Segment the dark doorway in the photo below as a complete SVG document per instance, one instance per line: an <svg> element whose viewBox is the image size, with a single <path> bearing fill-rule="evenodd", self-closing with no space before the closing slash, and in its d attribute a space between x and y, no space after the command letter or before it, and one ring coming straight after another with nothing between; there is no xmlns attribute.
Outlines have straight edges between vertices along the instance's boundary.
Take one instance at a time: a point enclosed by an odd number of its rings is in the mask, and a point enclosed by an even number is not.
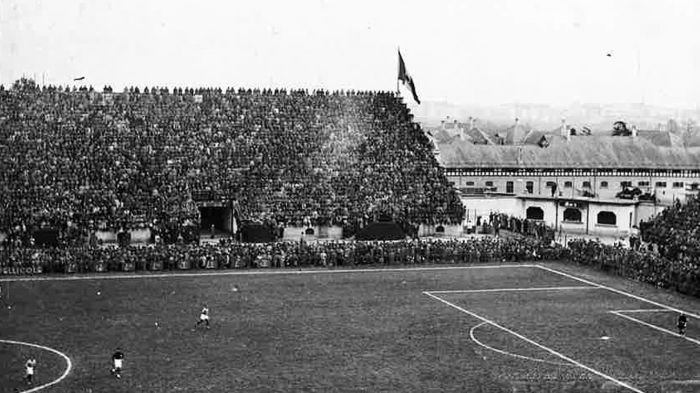
<svg viewBox="0 0 700 393"><path fill-rule="evenodd" d="M599 224L610 225L616 225L616 217L615 213L608 211L602 211L598 213L597 218L597 223Z"/></svg>
<svg viewBox="0 0 700 393"><path fill-rule="evenodd" d="M582 214L580 210L575 208L566 208L563 213L563 217L564 221L569 222L581 222L582 218Z"/></svg>
<svg viewBox="0 0 700 393"><path fill-rule="evenodd" d="M222 207L214 207L209 206L205 207L200 207L201 221L201 231L209 233L213 225L216 233L222 233L220 232L230 233L232 230L232 213L230 208Z"/></svg>
<svg viewBox="0 0 700 393"><path fill-rule="evenodd" d="M538 220L543 220L544 218L544 213L542 208L532 206L527 208L526 213L526 217L527 219Z"/></svg>
<svg viewBox="0 0 700 393"><path fill-rule="evenodd" d="M54 229L40 229L33 232L33 236L35 240L35 245L40 246L45 246L54 247L58 246L58 240L59 234L58 230Z"/></svg>
<svg viewBox="0 0 700 393"><path fill-rule="evenodd" d="M268 225L264 225L256 223L251 223L242 225L241 232L241 240L244 242L260 243L267 242L271 242L275 240L274 228Z"/></svg>

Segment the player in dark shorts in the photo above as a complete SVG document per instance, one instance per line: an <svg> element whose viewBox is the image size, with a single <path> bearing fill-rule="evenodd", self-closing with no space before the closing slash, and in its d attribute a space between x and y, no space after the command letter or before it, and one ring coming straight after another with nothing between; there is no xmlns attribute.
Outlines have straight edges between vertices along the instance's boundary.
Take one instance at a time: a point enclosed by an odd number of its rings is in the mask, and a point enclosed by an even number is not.
<svg viewBox="0 0 700 393"><path fill-rule="evenodd" d="M687 326L687 316L683 313L681 313L678 318L678 322L677 324L678 330L678 334L683 336L685 334Z"/></svg>
<svg viewBox="0 0 700 393"><path fill-rule="evenodd" d="M124 355L120 348L117 348L115 352L113 353L112 358L113 368L111 369L111 373L117 378L121 378L121 371L123 364Z"/></svg>

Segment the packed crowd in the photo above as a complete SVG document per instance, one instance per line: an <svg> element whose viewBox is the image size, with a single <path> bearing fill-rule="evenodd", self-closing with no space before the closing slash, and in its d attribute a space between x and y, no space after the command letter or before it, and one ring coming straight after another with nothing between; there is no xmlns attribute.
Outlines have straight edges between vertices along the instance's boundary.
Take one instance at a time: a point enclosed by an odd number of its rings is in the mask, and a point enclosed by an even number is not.
<svg viewBox="0 0 700 393"><path fill-rule="evenodd" d="M405 105L391 93L264 90L132 88L116 94L109 87L98 93L90 88L40 87L25 78L9 89L0 86L0 215L0 232L6 235L0 261L0 267L40 266L47 271L78 271L133 269L197 267L282 267L471 262L568 258L634 279L700 296L700 199L691 197L685 205L679 202L640 227L644 247L631 249L581 240L571 241L568 249L550 247L551 231L539 222L495 214L488 217L496 236L503 229L533 237L516 239L414 240L391 242L331 242L300 245L295 243L197 245L201 217L195 201L218 200L235 204L237 219L277 226L339 225L351 232L381 218L391 218L412 234L418 224L452 224L462 222L465 210L436 163L428 138L413 121ZM92 229L107 229L124 233L137 226L149 227L159 241L148 247L101 248L87 240ZM31 235L41 228L59 229L61 248L36 249Z"/></svg>
<svg viewBox="0 0 700 393"><path fill-rule="evenodd" d="M196 199L235 201L240 208L240 220L294 224L349 224L354 220L367 220L378 215L387 215L399 222L442 224L461 222L464 212L456 194L440 171L427 139L404 104L391 93L264 90L202 89L130 88L115 94L110 87L98 93L91 88L40 86L23 78L8 89L0 87L0 206L0 231L19 237L35 228L50 227L79 233L96 228L116 230L142 225L162 227L197 226L200 220Z"/></svg>
<svg viewBox="0 0 700 393"><path fill-rule="evenodd" d="M554 230L546 225L543 221L539 220L526 219L512 216L507 214L499 213L491 213L489 216L489 221L494 230L494 233L498 235L501 230L507 230L514 233L532 237L548 242L552 241L555 237Z"/></svg>
<svg viewBox="0 0 700 393"><path fill-rule="evenodd" d="M670 259L657 253L642 249L638 250L624 247L619 244L615 245L605 245L599 242L590 240L572 240L568 244L572 261L581 264L587 265L631 279L651 284L661 288L670 288L689 295L700 296L700 268L696 260L682 259Z"/></svg>
<svg viewBox="0 0 700 393"><path fill-rule="evenodd" d="M640 223L640 232L643 241L653 245L661 256L671 260L678 260L688 264L697 263L700 253L700 199L695 196L687 198L685 204L678 201L672 206L664 210L648 222Z"/></svg>
<svg viewBox="0 0 700 393"><path fill-rule="evenodd" d="M505 239L485 237L462 240L420 240L359 242L349 241L306 243L302 242L242 243L223 241L218 244L196 244L154 245L146 247L74 248L51 248L47 249L15 248L0 251L0 268L16 268L41 267L41 272L71 272L178 269L187 268L247 268L280 267L380 265L496 262L560 259L568 255L566 249L559 247L550 247L534 239Z"/></svg>

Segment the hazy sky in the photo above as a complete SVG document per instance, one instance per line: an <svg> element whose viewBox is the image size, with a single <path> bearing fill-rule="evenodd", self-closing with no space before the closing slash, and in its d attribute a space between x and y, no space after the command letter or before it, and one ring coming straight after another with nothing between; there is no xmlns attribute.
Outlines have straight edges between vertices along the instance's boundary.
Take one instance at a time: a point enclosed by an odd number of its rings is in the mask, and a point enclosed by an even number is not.
<svg viewBox="0 0 700 393"><path fill-rule="evenodd" d="M107 83L120 92L125 85L284 87L395 90L397 67L396 47L400 47L421 99L484 104L520 102L563 104L575 102L635 102L690 107L700 105L700 1L592 0L573 1L557 0L413 1L356 0L350 1L174 1L0 0L0 83L8 84L25 74L48 83L72 84L73 77L86 76L85 82L100 88Z"/></svg>

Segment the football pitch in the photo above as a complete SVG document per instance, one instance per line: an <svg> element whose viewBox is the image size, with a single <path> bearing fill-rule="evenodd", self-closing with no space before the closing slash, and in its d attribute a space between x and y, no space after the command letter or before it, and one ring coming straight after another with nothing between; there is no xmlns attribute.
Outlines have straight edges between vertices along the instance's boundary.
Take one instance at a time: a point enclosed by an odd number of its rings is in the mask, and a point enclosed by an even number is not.
<svg viewBox="0 0 700 393"><path fill-rule="evenodd" d="M228 271L186 274L182 273L1 278L3 308L0 312L0 392L528 392L700 392L700 317L694 313L700 301L577 267L555 264L481 265L383 269ZM110 356L118 346L126 355L122 379L110 376ZM31 355L38 360L36 380L31 386L23 382L23 364ZM210 308L212 327L193 329L204 303ZM676 335L675 321L681 309L689 315L687 336Z"/></svg>

